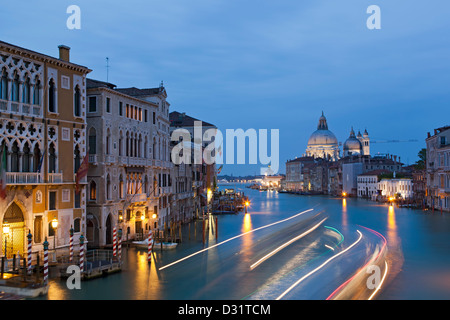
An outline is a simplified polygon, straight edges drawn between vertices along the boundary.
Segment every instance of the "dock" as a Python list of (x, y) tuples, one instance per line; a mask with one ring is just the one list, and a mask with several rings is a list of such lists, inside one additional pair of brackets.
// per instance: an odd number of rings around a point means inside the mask
[(248, 197), (242, 192), (237, 192), (233, 189), (226, 189), (223, 191), (219, 191), (214, 193), (213, 197), (212, 210), (212, 214), (237, 214), (242, 211), (249, 203)]
[[(88, 280), (108, 275), (109, 274), (120, 272), (122, 269), (122, 261), (119, 260), (118, 257), (114, 257), (112, 250), (97, 249), (93, 250), (88, 250), (85, 257), (84, 270), (81, 275), (81, 280)], [(79, 265), (79, 257), (77, 257), (77, 261), (71, 263), (67, 262), (63, 262), (58, 265), (59, 273), (61, 278), (67, 278), (73, 274), (71, 273), (67, 273), (67, 268), (71, 265)]]

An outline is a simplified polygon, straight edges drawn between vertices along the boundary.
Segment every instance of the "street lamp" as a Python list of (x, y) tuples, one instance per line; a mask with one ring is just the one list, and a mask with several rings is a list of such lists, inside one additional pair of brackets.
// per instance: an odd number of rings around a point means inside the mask
[(54, 249), (56, 254), (56, 244), (55, 246), (56, 240), (55, 242), (56, 238), (57, 230), (56, 232), (58, 225), (58, 221), (55, 216), (55, 218), (51, 221), (51, 225), (54, 230)]
[(3, 233), (5, 236), (5, 256), (7, 259), (7, 238), (9, 234), (10, 230), (10, 229), (9, 225), (5, 225), (4, 223), (3, 228)]

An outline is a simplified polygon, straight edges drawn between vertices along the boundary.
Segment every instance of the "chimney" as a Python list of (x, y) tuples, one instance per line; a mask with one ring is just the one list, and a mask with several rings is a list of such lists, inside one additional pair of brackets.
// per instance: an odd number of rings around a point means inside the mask
[(59, 47), (58, 45), (59, 51), (59, 59), (68, 62), (70, 62), (70, 47), (64, 45), (60, 45)]

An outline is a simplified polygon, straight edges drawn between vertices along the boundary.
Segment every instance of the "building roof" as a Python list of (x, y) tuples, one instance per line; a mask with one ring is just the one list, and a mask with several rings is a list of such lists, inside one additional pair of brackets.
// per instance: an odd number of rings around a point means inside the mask
[(305, 157), (300, 157), (290, 160), (287, 161), (287, 163), (298, 162), (314, 162), (314, 157), (304, 156)]
[(392, 171), (383, 169), (376, 169), (378, 170), (374, 170), (358, 175), (361, 176), (372, 176), (376, 175), (376, 176), (384, 174), (388, 174), (392, 173)]
[(80, 71), (87, 73), (91, 72), (92, 70), (84, 66), (80, 65), (54, 57), (28, 49), (15, 45), (2, 41), (0, 41), (0, 47), (8, 48), (10, 50), (14, 52), (15, 51), (19, 51), (28, 53), (31, 56), (28, 58), (32, 59), (47, 60), (51, 60), (56, 63), (62, 65), (68, 66), (79, 70)]
[(190, 116), (186, 115), (186, 113), (181, 113), (176, 111), (172, 111), (169, 115), (170, 126), (175, 127), (193, 127), (195, 121), (202, 121), (202, 126), (211, 127), (216, 127), (216, 126), (207, 122), (194, 118)]
[(117, 86), (111, 83), (101, 81), (93, 79), (87, 78), (86, 85), (87, 89), (94, 88), (100, 88), (98, 87), (113, 89)]
[(118, 88), (116, 89), (117, 91), (128, 95), (137, 97), (142, 96), (150, 96), (157, 95), (165, 91), (164, 87), (139, 89), (135, 87), (131, 87), (129, 88)]

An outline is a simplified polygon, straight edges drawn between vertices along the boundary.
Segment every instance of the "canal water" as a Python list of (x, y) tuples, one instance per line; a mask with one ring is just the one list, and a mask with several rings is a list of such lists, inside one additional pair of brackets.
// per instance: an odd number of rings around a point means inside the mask
[[(364, 227), (380, 233), (387, 240), (389, 269), (387, 279), (376, 299), (450, 299), (450, 215), (444, 213), (393, 207), (366, 200), (323, 196), (301, 196), (268, 191), (264, 192), (248, 189), (245, 185), (237, 184), (224, 186), (245, 192), (252, 202), (247, 214), (217, 216), (217, 228), (214, 220), (210, 220), (206, 235), (206, 244), (203, 244), (202, 226), (200, 221), (183, 226), (183, 242), (173, 251), (154, 251), (151, 266), (147, 262), (147, 251), (123, 247), (124, 266), (122, 272), (97, 279), (81, 282), (81, 290), (67, 288), (65, 280), (51, 279), (48, 295), (39, 299), (74, 299), (93, 300), (98, 299), (149, 300), (253, 299), (274, 299), (266, 292), (274, 292), (273, 286), (289, 280), (293, 270), (305, 268), (315, 260), (325, 257), (323, 248), (339, 245), (337, 236), (332, 235), (332, 229), (346, 235)], [(318, 222), (323, 224), (317, 230), (282, 250), (250, 272), (248, 266), (271, 248), (285, 242)], [(330, 292), (328, 288), (335, 288), (351, 275), (343, 273), (330, 280), (323, 275), (320, 281), (324, 282), (324, 290), (310, 296), (301, 290), (289, 299), (324, 299)], [(313, 208), (315, 213), (305, 212)], [(289, 272), (283, 273), (289, 267)]]

